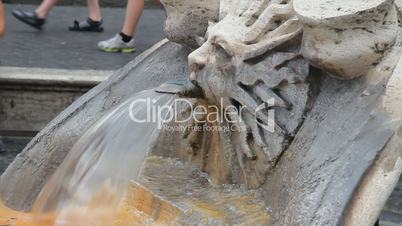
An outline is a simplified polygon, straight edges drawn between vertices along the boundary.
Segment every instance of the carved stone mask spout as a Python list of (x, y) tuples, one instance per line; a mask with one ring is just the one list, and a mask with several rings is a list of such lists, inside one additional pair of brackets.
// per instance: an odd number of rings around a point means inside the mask
[(235, 100), (243, 104), (247, 103), (239, 97), (244, 91), (241, 86), (253, 85), (264, 78), (256, 78), (252, 76), (238, 73), (246, 68), (248, 64), (247, 61), (252, 61), (271, 50), (295, 38), (300, 35), (302, 31), (302, 27), (295, 15), (293, 11), (292, 1), (276, 0), (271, 1), (240, 1), (239, 6), (228, 10), (228, 13), (218, 24), (210, 23), (206, 35), (206, 42), (199, 48), (189, 55), (189, 63), (192, 70), (190, 80), (197, 80), (201, 87), (204, 88), (209, 95), (211, 102), (214, 98), (211, 96), (225, 97), (229, 96)]
[[(302, 100), (295, 101), (305, 104), (308, 89), (303, 84), (309, 73), (309, 67), (298, 52), (301, 40), (302, 27), (293, 10), (293, 4), (291, 0), (244, 0), (236, 2), (221, 4), (221, 20), (217, 23), (210, 22), (205, 37), (205, 43), (189, 55), (189, 65), (191, 69), (190, 79), (197, 82), (202, 89), (207, 102), (220, 108), (229, 108), (234, 105), (243, 110), (238, 114), (230, 114), (230, 120), (244, 130), (231, 133), (231, 138), (240, 159), (244, 156), (252, 161), (256, 155), (256, 151), (253, 145), (262, 148), (268, 162), (274, 162), (283, 150), (286, 142), (287, 133), (293, 134), (301, 120), (303, 111), (297, 111), (305, 107), (294, 108), (297, 112), (291, 113), (287, 112), (283, 115), (295, 115), (293, 119), (288, 118), (282, 121), (295, 121), (291, 127), (289, 124), (278, 122), (271, 123), (268, 116), (269, 108), (278, 108), (285, 109), (284, 112), (290, 110), (292, 103), (284, 98), (279, 93), (288, 88), (287, 84), (301, 83), (301, 87), (294, 85), (291, 92), (295, 92)], [(261, 128), (270, 124), (275, 131), (269, 132)], [(271, 143), (273, 136), (278, 143)], [(271, 99), (276, 101), (269, 103)]]

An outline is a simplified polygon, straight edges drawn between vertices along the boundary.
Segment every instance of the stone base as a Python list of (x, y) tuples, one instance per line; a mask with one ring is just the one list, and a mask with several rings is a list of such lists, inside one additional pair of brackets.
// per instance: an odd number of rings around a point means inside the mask
[(50, 121), (82, 95), (101, 82), (107, 79), (112, 72), (108, 71), (80, 70), (70, 70), (50, 69), (30, 68), (2, 67), (0, 70), (0, 131), (38, 132), (44, 128)]
[[(258, 192), (244, 190), (230, 186), (220, 187), (211, 186), (205, 174), (202, 173), (188, 164), (171, 159), (167, 159), (151, 156), (146, 160), (143, 173), (140, 179), (130, 185), (113, 224), (115, 226), (128, 225), (196, 225), (235, 225), (239, 223), (242, 225), (268, 225), (270, 221), (270, 215), (264, 203), (259, 196)], [(30, 222), (24, 220), (23, 213), (2, 210), (0, 213), (0, 225), (15, 225), (28, 226)]]
[(186, 163), (171, 159), (151, 156), (146, 161), (144, 166), (142, 178), (138, 182), (139, 185), (132, 186), (128, 193), (128, 201), (132, 207), (148, 216), (159, 225), (192, 225), (195, 221), (200, 225), (234, 225), (241, 222), (242, 225), (268, 225), (270, 221), (270, 216), (268, 211), (258, 192), (250, 191), (236, 187), (228, 186), (213, 186), (209, 183), (207, 175)]

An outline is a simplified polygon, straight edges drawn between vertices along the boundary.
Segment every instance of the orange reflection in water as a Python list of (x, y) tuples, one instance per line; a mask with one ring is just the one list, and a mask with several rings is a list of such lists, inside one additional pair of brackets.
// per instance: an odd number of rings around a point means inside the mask
[[(28, 213), (16, 211), (9, 208), (4, 205), (2, 201), (0, 204), (0, 225), (3, 226), (108, 226), (115, 225), (121, 226), (121, 222), (130, 222), (129, 225), (136, 221), (135, 216), (132, 216), (129, 210), (132, 209), (124, 204), (127, 202), (123, 202), (118, 211), (108, 208), (103, 205), (100, 207), (96, 205), (96, 200), (94, 200), (93, 205), (84, 208), (80, 207), (76, 208), (66, 208), (57, 213), (49, 213), (45, 214), (41, 213)], [(97, 200), (102, 200), (101, 195), (97, 196)], [(119, 219), (115, 219), (116, 213)], [(120, 222), (119, 224), (115, 223)]]
[(7, 207), (1, 201), (0, 206), (0, 225), (9, 226), (40, 226), (38, 225), (45, 226), (52, 226), (54, 221), (55, 217), (50, 214), (40, 216), (38, 215), (34, 217), (34, 215), (29, 213), (19, 212), (11, 209)]
[[(118, 212), (117, 218), (113, 219), (113, 223), (108, 222), (110, 218), (110, 213), (108, 210), (100, 211), (102, 210), (90, 211), (73, 210), (63, 214), (68, 215), (63, 218), (69, 221), (64, 221), (57, 220), (60, 218), (60, 214), (39, 214), (27, 213), (16, 211), (6, 207), (2, 202), (0, 205), (0, 225), (3, 226), (72, 226), (102, 226), (106, 225), (108, 226), (112, 225), (121, 226), (122, 224), (127, 225), (135, 225), (136, 222), (143, 221), (140, 216), (133, 214), (130, 207), (123, 205)], [(97, 222), (93, 222), (95, 218)]]
[[(0, 226), (132, 226), (142, 224), (152, 225), (153, 221), (148, 217), (139, 213), (132, 201), (128, 200), (129, 195), (124, 197), (120, 202), (118, 210), (115, 209), (114, 205), (103, 205), (107, 202), (114, 202), (113, 198), (121, 198), (109, 189), (100, 189), (102, 190), (93, 196), (90, 203), (87, 207), (64, 208), (57, 213), (50, 213), (46, 214), (40, 213), (28, 213), (16, 211), (9, 208), (4, 205), (3, 202), (0, 202)], [(133, 186), (129, 186), (129, 191), (137, 191)]]

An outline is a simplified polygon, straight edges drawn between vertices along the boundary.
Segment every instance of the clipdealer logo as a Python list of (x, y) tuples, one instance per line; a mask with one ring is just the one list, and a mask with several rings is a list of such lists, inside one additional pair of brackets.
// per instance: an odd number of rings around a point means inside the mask
[[(157, 124), (158, 129), (162, 129), (170, 131), (182, 131), (190, 129), (194, 130), (215, 131), (239, 131), (247, 129), (239, 126), (243, 124), (242, 114), (249, 109), (243, 106), (237, 107), (233, 105), (224, 105), (222, 99), (218, 105), (195, 105), (187, 99), (179, 98), (174, 100), (172, 104), (166, 105), (161, 105), (156, 102), (158, 101), (150, 97), (137, 99), (131, 102), (129, 108), (129, 115), (131, 120), (136, 123), (150, 123)], [(272, 133), (275, 131), (275, 111), (273, 108), (276, 99), (272, 98), (260, 105), (255, 109), (254, 116), (257, 124), (263, 129)], [(184, 116), (179, 113), (182, 108), (189, 108), (191, 113), (187, 116)], [(190, 122), (192, 122), (196, 125), (186, 126), (182, 125)], [(262, 115), (265, 119), (257, 118), (257, 115)], [(170, 123), (175, 123), (175, 126), (169, 126)], [(145, 111), (138, 111), (138, 109), (145, 109)]]

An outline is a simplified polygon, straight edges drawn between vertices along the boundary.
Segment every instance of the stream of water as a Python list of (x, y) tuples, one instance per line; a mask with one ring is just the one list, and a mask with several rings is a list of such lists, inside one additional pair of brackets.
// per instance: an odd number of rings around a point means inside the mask
[[(18, 216), (31, 225), (44, 226), (78, 225), (107, 226), (113, 225), (114, 218), (130, 181), (135, 179), (140, 173), (143, 162), (158, 133), (159, 120), (148, 120), (144, 122), (135, 122), (132, 117), (146, 119), (149, 115), (151, 110), (144, 100), (150, 100), (152, 105), (170, 107), (174, 101), (175, 95), (159, 94), (152, 91), (142, 91), (117, 107), (101, 119), (85, 133), (73, 147), (61, 165), (43, 188), (33, 206), (32, 213)], [(169, 111), (161, 111), (159, 118), (167, 117)], [(17, 213), (10, 210), (5, 214), (18, 215)]]

